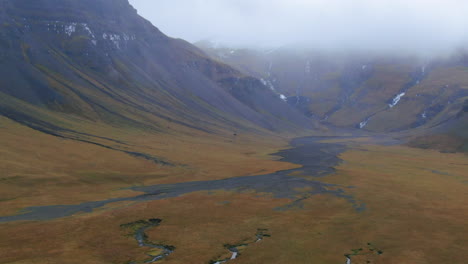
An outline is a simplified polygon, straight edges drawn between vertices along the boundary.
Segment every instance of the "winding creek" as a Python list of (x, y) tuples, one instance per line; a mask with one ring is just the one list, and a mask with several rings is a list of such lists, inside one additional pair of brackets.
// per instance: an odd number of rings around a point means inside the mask
[[(293, 140), (291, 144), (293, 148), (281, 151), (273, 155), (281, 156), (283, 161), (303, 165), (299, 168), (275, 172), (271, 174), (252, 176), (244, 176), (218, 180), (186, 182), (179, 183), (137, 187), (132, 187), (128, 189), (144, 193), (135, 197), (117, 198), (72, 205), (41, 206), (25, 208), (16, 215), (0, 216), (0, 222), (25, 221), (48, 220), (66, 217), (82, 212), (87, 213), (111, 203), (127, 201), (140, 202), (173, 198), (193, 192), (221, 190), (242, 192), (249, 190), (265, 193), (270, 193), (277, 198), (288, 198), (293, 200), (293, 204), (299, 204), (305, 199), (318, 194), (328, 194), (345, 199), (358, 211), (365, 210), (365, 205), (355, 200), (351, 195), (347, 194), (345, 190), (353, 187), (322, 183), (319, 178), (335, 172), (335, 168), (341, 161), (337, 156), (346, 149), (343, 144), (329, 143), (320, 143), (319, 140), (330, 139), (322, 137), (308, 137)], [(282, 209), (287, 209), (290, 205), (285, 205)], [(299, 191), (306, 189), (308, 191)]]
[(335, 168), (341, 161), (337, 156), (346, 149), (343, 144), (329, 143), (320, 143), (319, 140), (330, 139), (321, 137), (308, 137), (293, 140), (291, 144), (293, 148), (281, 151), (273, 155), (281, 156), (283, 161), (303, 165), (299, 168), (275, 172), (271, 174), (252, 176), (244, 176), (218, 180), (186, 182), (171, 184), (165, 184), (128, 188), (134, 191), (144, 193), (134, 197), (118, 198), (72, 205), (41, 206), (25, 208), (16, 215), (0, 216), (0, 222), (25, 221), (48, 220), (66, 217), (82, 212), (87, 213), (111, 203), (127, 201), (142, 202), (154, 200), (169, 199), (193, 192), (221, 190), (242, 192), (249, 190), (264, 193), (270, 193), (277, 198), (288, 198), (292, 200), (292, 204), (287, 204), (278, 210), (287, 210), (290, 206), (294, 206), (314, 195), (321, 194), (331, 195), (345, 199), (358, 211), (365, 210), (365, 205), (357, 201), (345, 191), (351, 186), (342, 186), (320, 182), (320, 178), (335, 172)]
[[(143, 220), (121, 225), (122, 228), (134, 230), (133, 236), (137, 242), (140, 247), (144, 247), (156, 249), (159, 252), (155, 253), (151, 253), (147, 255), (152, 258), (142, 263), (152, 263), (161, 260), (169, 255), (174, 252), (175, 248), (174, 246), (164, 245), (160, 244), (156, 244), (149, 241), (145, 231), (154, 227), (159, 226), (162, 221), (161, 219), (150, 219), (146, 221)], [(137, 264), (137, 262), (130, 262), (130, 264)]]
[[(317, 142), (329, 138), (317, 137), (297, 138), (291, 142), (292, 148), (273, 154), (282, 157), (281, 161), (303, 165), (301, 168), (286, 170), (264, 175), (235, 177), (221, 180), (187, 182), (137, 187), (132, 187), (128, 189), (144, 193), (134, 197), (107, 199), (109, 200), (89, 202), (73, 205), (40, 206), (25, 208), (16, 215), (0, 216), (0, 222), (25, 221), (48, 220), (66, 217), (81, 212), (87, 213), (111, 203), (127, 201), (140, 202), (173, 198), (193, 192), (221, 190), (242, 192), (248, 190), (253, 190), (257, 192), (270, 193), (277, 198), (291, 198), (295, 203), (317, 194), (328, 194), (345, 199), (358, 211), (365, 210), (365, 205), (357, 201), (345, 191), (348, 187), (320, 182), (319, 178), (335, 172), (335, 168), (341, 161), (337, 156), (345, 150), (345, 146), (341, 144)], [(307, 187), (308, 191), (298, 191)], [(292, 172), (296, 176), (291, 176)]]
[[(142, 220), (120, 225), (121, 228), (133, 231), (129, 234), (134, 237), (140, 247), (156, 249), (156, 251), (151, 251), (146, 254), (151, 258), (145, 261), (135, 261), (129, 262), (129, 264), (152, 263), (162, 260), (174, 252), (176, 248), (174, 246), (159, 244), (150, 241), (146, 233), (146, 230), (159, 226), (162, 221), (161, 219), (154, 218), (147, 220)], [(231, 257), (218, 260), (213, 260), (209, 262), (212, 264), (221, 264), (237, 258), (240, 254), (240, 250), (247, 248), (250, 244), (261, 242), (264, 238), (272, 236), (268, 233), (268, 229), (262, 229), (258, 228), (253, 241), (240, 243), (235, 245), (225, 244), (224, 247), (232, 254)]]
[[(0, 216), (0, 222), (27, 221), (40, 221), (49, 220), (71, 216), (77, 213), (88, 213), (112, 203), (125, 201), (138, 202), (167, 199), (176, 197), (193, 192), (221, 190), (238, 192), (251, 191), (262, 193), (270, 193), (276, 198), (289, 198), (292, 202), (275, 209), (280, 210), (288, 210), (294, 207), (301, 207), (303, 201), (315, 195), (326, 194), (345, 199), (357, 212), (365, 210), (365, 205), (355, 199), (345, 191), (353, 186), (343, 186), (321, 182), (320, 178), (335, 172), (334, 168), (342, 162), (337, 156), (345, 150), (344, 144), (332, 143), (321, 143), (320, 140), (333, 139), (332, 137), (308, 137), (296, 139), (291, 142), (292, 148), (273, 154), (282, 157), (280, 161), (303, 165), (299, 168), (281, 171), (269, 174), (254, 176), (244, 176), (218, 180), (186, 182), (170, 184), (163, 184), (150, 186), (132, 187), (127, 189), (142, 193), (134, 197), (118, 198), (72, 205), (41, 206), (25, 208), (16, 215)], [(146, 263), (153, 263), (163, 259), (175, 251), (175, 247), (157, 244), (150, 242), (145, 232), (149, 229), (159, 226), (161, 219), (150, 219), (122, 225), (123, 228), (130, 228), (133, 232), (132, 234), (140, 247), (155, 249), (146, 254), (151, 258), (144, 262), (129, 262), (133, 264)], [(224, 245), (231, 255), (229, 258), (211, 260), (211, 264), (222, 264), (238, 258), (243, 250), (251, 244), (261, 242), (265, 237), (269, 237), (265, 229), (258, 229), (255, 238), (252, 242), (235, 245)], [(346, 263), (351, 264), (351, 256), (347, 255)]]
[(261, 241), (266, 237), (270, 237), (270, 234), (268, 234), (268, 229), (257, 229), (257, 232), (255, 236), (255, 240), (251, 242), (247, 243), (241, 243), (237, 245), (228, 245), (230, 244), (225, 245), (225, 249), (226, 247), (232, 255), (230, 258), (228, 258), (220, 260), (214, 260), (210, 261), (210, 264), (220, 264), (228, 262), (237, 258), (240, 254), (241, 247), (247, 247), (253, 243), (257, 243)]

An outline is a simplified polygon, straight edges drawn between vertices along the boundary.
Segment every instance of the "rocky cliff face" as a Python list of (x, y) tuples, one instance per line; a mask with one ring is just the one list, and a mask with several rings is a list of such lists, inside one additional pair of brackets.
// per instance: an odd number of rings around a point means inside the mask
[[(125, 0), (1, 0), (0, 8), (0, 114), (31, 127), (59, 135), (64, 131), (79, 130), (79, 125), (74, 124), (68, 116), (92, 122), (99, 122), (120, 126), (138, 127), (163, 132), (168, 121), (187, 128), (210, 132), (215, 132), (224, 129), (254, 129), (261, 128), (279, 131), (310, 128), (312, 123), (281, 100), (260, 82), (224, 64), (212, 60), (199, 49), (184, 41), (167, 37), (150, 23), (138, 15), (136, 10)], [(65, 118), (66, 122), (58, 122), (58, 117)]]

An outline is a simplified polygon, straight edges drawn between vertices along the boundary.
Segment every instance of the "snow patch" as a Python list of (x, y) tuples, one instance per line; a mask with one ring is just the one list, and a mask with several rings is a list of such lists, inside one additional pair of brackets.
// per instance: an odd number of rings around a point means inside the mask
[(361, 69), (362, 67), (362, 70), (366, 70), (367, 69), (367, 65), (362, 65)]
[(75, 31), (76, 33), (76, 29), (77, 23), (70, 23), (72, 24), (65, 25), (64, 27), (65, 33), (70, 37)]
[(117, 40), (121, 40), (121, 36), (116, 34), (110, 34), (109, 37), (109, 39), (113, 41)]
[(273, 84), (271, 81), (263, 79), (259, 80), (263, 83), (262, 84), (266, 86), (271, 90), (276, 93), (278, 93)]
[(95, 35), (94, 34), (86, 23), (82, 23), (81, 25), (84, 29), (89, 35), (90, 36), (94, 39), (95, 39)]
[(396, 106), (400, 101), (402, 97), (406, 95), (406, 94), (407, 93), (403, 92), (399, 94), (393, 99), (393, 100), (391, 104), (389, 104), (389, 107), (392, 108)]
[(421, 116), (424, 120), (425, 119), (427, 118), (427, 111), (424, 111)]
[(107, 33), (103, 33), (102, 37), (104, 40), (108, 40), (112, 41), (115, 46), (119, 49), (121, 49), (121, 41), (122, 39), (126, 41), (127, 41), (134, 38), (131, 37), (124, 33), (122, 36), (118, 34)]
[(69, 37), (70, 37), (80, 29), (81, 30), (87, 33), (88, 36), (92, 39), (91, 42), (95, 45), (97, 44), (96, 37), (95, 35), (87, 23), (76, 23), (78, 22), (65, 23), (61, 21), (50, 21), (46, 23), (46, 27), (48, 32), (53, 32), (57, 34), (61, 34), (64, 33)]
[[(287, 101), (287, 97), (283, 94), (281, 94), (277, 91), (272, 82), (272, 81), (261, 78), (260, 81), (264, 86), (266, 86), (272, 91), (276, 94), (279, 95), (280, 99), (281, 99), (286, 102)], [(275, 81), (274, 79), (273, 81)]]

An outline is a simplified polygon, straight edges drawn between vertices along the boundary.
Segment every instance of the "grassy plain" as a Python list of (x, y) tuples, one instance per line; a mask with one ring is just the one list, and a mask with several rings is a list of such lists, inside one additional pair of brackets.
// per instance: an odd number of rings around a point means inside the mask
[[(312, 179), (347, 187), (345, 192), (366, 205), (366, 210), (358, 212), (344, 199), (329, 195), (316, 195), (304, 200), (302, 208), (276, 209), (293, 201), (289, 199), (276, 199), (266, 193), (242, 192), (198, 192), (171, 199), (138, 203), (123, 203), (111, 204), (92, 213), (43, 222), (17, 222), (0, 224), (0, 263), (125, 263), (147, 259), (151, 249), (138, 247), (137, 242), (119, 225), (144, 219), (159, 218), (163, 220), (162, 225), (146, 230), (150, 241), (177, 247), (175, 252), (159, 263), (205, 263), (230, 254), (224, 244), (237, 244), (254, 239), (258, 228), (268, 229), (270, 236), (245, 248), (239, 258), (228, 263), (300, 263), (337, 264), (346, 262), (344, 255), (353, 253), (353, 249), (366, 248), (369, 243), (383, 251), (382, 255), (372, 254), (353, 257), (353, 263), (396, 264), (442, 263), (465, 264), (468, 247), (468, 203), (468, 157), (463, 154), (450, 154), (398, 146), (377, 146), (364, 138), (353, 143), (348, 141), (349, 149), (341, 155), (343, 162), (334, 174), (324, 178)], [(140, 137), (137, 145), (158, 146), (158, 150), (152, 149), (155, 155), (164, 153), (163, 158), (185, 165), (164, 166), (99, 147), (44, 135), (2, 120), (1, 137), (2, 150), (1, 215), (6, 215), (26, 206), (52, 204), (68, 204), (114, 197), (134, 196), (138, 193), (122, 190), (125, 186), (224, 178), (243, 175), (261, 174), (298, 166), (276, 161), (276, 157), (266, 155), (286, 146), (285, 141), (269, 139), (255, 141), (255, 137), (240, 136), (235, 139), (213, 139)]]

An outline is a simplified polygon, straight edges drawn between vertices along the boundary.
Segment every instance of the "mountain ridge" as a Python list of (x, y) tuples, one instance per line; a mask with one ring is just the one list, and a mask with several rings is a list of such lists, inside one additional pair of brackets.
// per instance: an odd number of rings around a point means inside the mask
[(377, 133), (410, 134), (414, 132), (420, 135), (438, 133), (444, 134), (455, 123), (465, 123), (458, 116), (468, 95), (468, 66), (465, 52), (461, 51), (448, 58), (421, 59), (417, 57), (354, 53), (330, 54), (307, 49), (297, 50), (287, 47), (266, 51), (250, 49), (238, 49), (214, 45), (205, 41), (196, 44), (217, 60), (227, 63), (243, 72), (261, 78), (274, 92), (284, 95), (288, 103), (309, 117), (320, 120), (323, 125), (347, 128), (355, 128)]
[[(0, 114), (35, 129), (54, 135), (109, 146), (109, 144), (100, 142), (106, 136), (97, 132), (101, 123), (109, 127), (150, 130), (156, 133), (191, 133), (195, 130), (209, 134), (227, 134), (245, 130), (250, 133), (267, 133), (271, 131), (289, 133), (309, 129), (315, 126), (311, 121), (286, 104), (259, 81), (224, 64), (211, 59), (201, 50), (182, 40), (169, 38), (137, 13), (127, 0), (69, 1), (41, 0), (3, 0), (1, 1), (0, 26), (1, 41), (0, 68), (2, 75), (0, 82)], [(96, 133), (88, 133), (86, 126), (91, 126)]]

